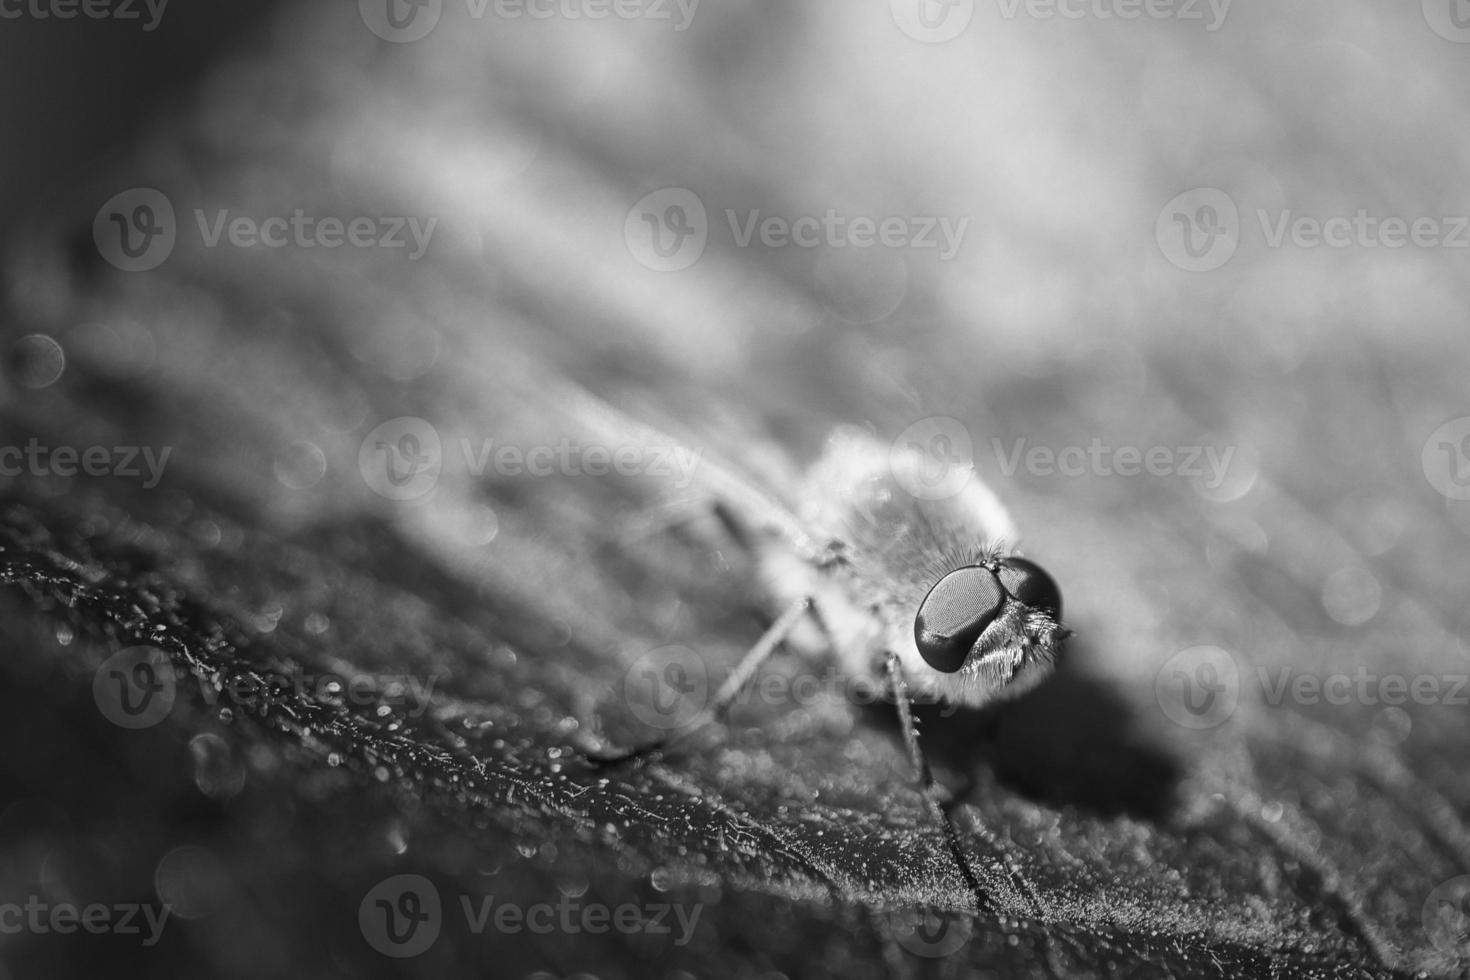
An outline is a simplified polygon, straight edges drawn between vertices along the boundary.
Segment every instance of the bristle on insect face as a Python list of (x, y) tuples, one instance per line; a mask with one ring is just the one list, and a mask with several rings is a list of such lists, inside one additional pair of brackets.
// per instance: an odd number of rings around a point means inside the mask
[(957, 542), (940, 549), (927, 557), (923, 572), (936, 581), (955, 569), (978, 565), (990, 565), (1011, 551), (1004, 542), (991, 544), (977, 544)]

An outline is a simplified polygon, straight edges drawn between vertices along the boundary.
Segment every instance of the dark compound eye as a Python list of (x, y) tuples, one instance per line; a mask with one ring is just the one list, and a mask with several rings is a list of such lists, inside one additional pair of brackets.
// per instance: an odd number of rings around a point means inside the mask
[(970, 650), (986, 627), (999, 615), (1006, 598), (1005, 592), (995, 574), (982, 566), (968, 566), (949, 573), (932, 588), (920, 605), (915, 622), (915, 641), (921, 656), (933, 669), (947, 673), (956, 672), (962, 667)]
[(1037, 564), (1024, 558), (1012, 556), (999, 560), (997, 573), (1001, 583), (1009, 594), (1029, 607), (1048, 611), (1056, 618), (1060, 619), (1062, 603), (1059, 587), (1053, 578)]

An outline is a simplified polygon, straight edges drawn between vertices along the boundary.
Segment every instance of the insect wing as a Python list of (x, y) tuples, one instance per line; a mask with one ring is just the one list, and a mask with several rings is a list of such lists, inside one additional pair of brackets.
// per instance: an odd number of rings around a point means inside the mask
[[(679, 436), (672, 433), (678, 424), (655, 425), (621, 409), (540, 362), (522, 356), (509, 382), (520, 394), (565, 425), (564, 434), (577, 440), (612, 448), (633, 446), (649, 457), (662, 455), (683, 461), (678, 481), (651, 476), (641, 481), (657, 506), (692, 512), (719, 504), (728, 509), (743, 527), (775, 535), (793, 552), (808, 560), (816, 560), (822, 552), (822, 542), (814, 537), (785, 502), (795, 496), (795, 487), (777, 485), (787, 467), (778, 461), (773, 465), (740, 467), (728, 461), (743, 454), (733, 449), (737, 441), (727, 433), (716, 447), (708, 434)], [(769, 447), (769, 441), (749, 431), (740, 434), (742, 441)], [(764, 480), (752, 475), (757, 472), (768, 475)]]

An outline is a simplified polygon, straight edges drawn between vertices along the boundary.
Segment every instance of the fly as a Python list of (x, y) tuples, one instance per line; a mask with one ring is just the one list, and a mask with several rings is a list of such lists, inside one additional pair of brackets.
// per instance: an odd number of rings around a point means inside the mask
[(977, 708), (1021, 696), (1052, 673), (1069, 632), (1061, 623), (1062, 601), (1059, 585), (1043, 567), (1015, 552), (1016, 528), (998, 498), (973, 474), (953, 495), (921, 496), (911, 492), (933, 461), (919, 447), (887, 447), (861, 428), (843, 428), (834, 433), (795, 491), (795, 506), (789, 509), (712, 461), (702, 462), (717, 512), (732, 536), (754, 559), (756, 574), (776, 618), (737, 666), (703, 712), (664, 741), (675, 740), (721, 717), (742, 688), (807, 617), (821, 625), (825, 650), (805, 650), (810, 656), (833, 655), (846, 675), (880, 685), (895, 699)]
[[(589, 757), (599, 765), (646, 764), (709, 724), (720, 722), (769, 657), (786, 645), (812, 659), (831, 656), (848, 677), (877, 686), (894, 705), (925, 808), (943, 826), (949, 850), (982, 911), (1001, 913), (969, 863), (920, 744), (911, 702), (978, 708), (1021, 696), (1043, 682), (1055, 669), (1070, 631), (1062, 625), (1062, 596), (1057, 582), (1040, 564), (1016, 552), (1017, 530), (1000, 499), (967, 467), (949, 473), (948, 485), (935, 488), (934, 467), (956, 465), (932, 451), (936, 446), (902, 441), (890, 447), (862, 428), (842, 427), (832, 433), (814, 464), (781, 495), (704, 453), (693, 480), (736, 543), (748, 552), (774, 619), (700, 710), (656, 741), (630, 748), (590, 750)], [(571, 418), (586, 437), (606, 445), (673, 447), (678, 442), (661, 430), (630, 417), (564, 378), (528, 364), (512, 375), (533, 386), (538, 401)], [(1000, 869), (1039, 921), (1045, 919), (1036, 893), (1016, 867), (1006, 861)], [(980, 828), (992, 854), (1002, 853), (996, 838)], [(799, 644), (804, 621), (819, 626)]]

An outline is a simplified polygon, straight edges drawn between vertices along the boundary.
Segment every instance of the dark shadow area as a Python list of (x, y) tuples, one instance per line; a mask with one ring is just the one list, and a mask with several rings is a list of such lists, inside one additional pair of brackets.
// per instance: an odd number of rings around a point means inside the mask
[[(1052, 806), (1076, 806), (1105, 817), (1125, 815), (1147, 820), (1163, 820), (1173, 804), (1175, 790), (1184, 772), (1178, 760), (1141, 739), (1128, 705), (1107, 683), (1063, 666), (1054, 677), (1024, 698), (979, 710), (944, 708), (932, 705), (915, 705), (923, 745), (934, 767), (971, 775), (978, 765), (989, 765), (1002, 785), (1032, 800)], [(897, 715), (890, 704), (868, 705), (869, 721), (889, 729), (899, 738)], [(949, 787), (958, 802), (968, 796), (970, 785)]]
[(275, 2), (244, 4), (213, 0), (201, 3), (152, 5), (152, 11), (142, 3), (93, 6), (113, 13), (107, 17), (83, 16), (73, 7), (70, 16), (34, 16), (35, 4), (22, 15), (9, 14), (0, 33), (0, 56), (8, 98), (0, 101), (0, 130), (6, 133), (8, 151), (0, 167), (0, 227), (43, 199), (54, 197), (71, 203), (76, 178), (94, 179), (98, 170), (119, 158), (136, 134), (162, 106), (185, 99), (205, 72), (231, 52), (257, 44), (274, 17)]

